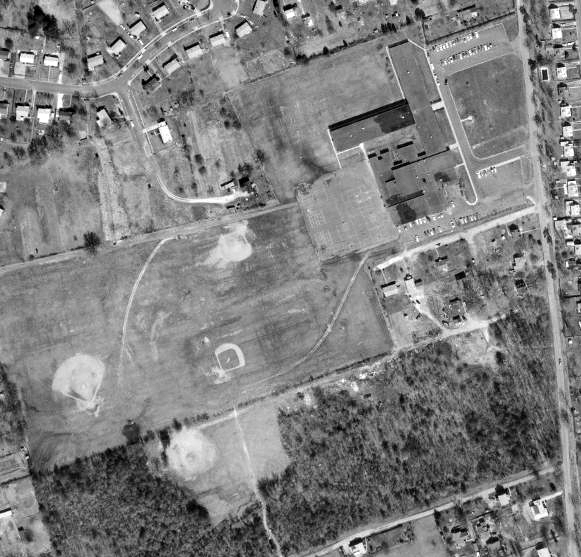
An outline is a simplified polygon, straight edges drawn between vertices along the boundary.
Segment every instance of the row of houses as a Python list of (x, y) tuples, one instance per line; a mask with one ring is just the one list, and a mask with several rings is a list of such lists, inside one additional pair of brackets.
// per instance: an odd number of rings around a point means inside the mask
[[(575, 258), (581, 257), (581, 211), (580, 188), (578, 174), (578, 140), (581, 136), (577, 134), (578, 124), (581, 120), (581, 108), (570, 103), (568, 91), (570, 86), (577, 86), (581, 78), (581, 69), (576, 45), (578, 37), (575, 15), (569, 2), (548, 2), (548, 10), (551, 22), (551, 31), (550, 40), (545, 42), (547, 53), (555, 59), (553, 76), (557, 83), (560, 125), (561, 130), (559, 142), (559, 160), (555, 161), (561, 176), (554, 181), (554, 195), (563, 200), (562, 214), (555, 218), (555, 229), (563, 234), (566, 244)], [(551, 77), (551, 71), (546, 67), (541, 67), (541, 79), (548, 81)]]
[[(19, 51), (17, 59), (18, 62), (25, 65), (36, 65), (38, 53), (31, 51)], [(59, 54), (53, 53), (42, 55), (42, 65), (49, 67), (58, 67), (60, 62), (60, 58)], [(0, 61), (10, 61), (12, 54), (11, 50), (7, 48), (0, 48)]]

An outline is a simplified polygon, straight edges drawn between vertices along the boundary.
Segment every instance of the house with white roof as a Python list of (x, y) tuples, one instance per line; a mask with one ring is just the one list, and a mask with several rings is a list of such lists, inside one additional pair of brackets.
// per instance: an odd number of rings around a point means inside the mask
[(59, 56), (55, 54), (45, 54), (43, 58), (43, 65), (49, 67), (58, 67), (59, 65)]
[(141, 19), (136, 20), (133, 24), (129, 26), (129, 34), (135, 38), (139, 38), (141, 34), (145, 32), (147, 29), (146, 25), (144, 23)]
[(39, 123), (43, 125), (47, 125), (51, 122), (53, 115), (52, 109), (49, 107), (39, 107), (37, 110), (37, 119)]
[(240, 38), (248, 35), (252, 33), (252, 28), (248, 21), (244, 21), (235, 27), (235, 33), (238, 38)]
[(18, 104), (16, 107), (16, 120), (18, 121), (22, 121), (30, 117), (30, 106), (27, 104)]
[(216, 47), (220, 46), (228, 44), (227, 43), (227, 39), (224, 33), (225, 32), (219, 32), (209, 36), (209, 41), (212, 47)]
[(35, 54), (32, 52), (20, 52), (19, 55), (19, 62), (23, 64), (30, 65), (36, 64), (35, 63)]
[(256, 0), (253, 7), (253, 14), (258, 15), (256, 16), (263, 17), (264, 13), (268, 4), (267, 0)]
[(184, 51), (189, 59), (194, 59), (199, 57), (203, 55), (205, 53), (204, 52), (200, 44), (201, 43), (194, 43), (194, 44), (187, 46), (184, 47)]
[(98, 66), (104, 65), (105, 61), (103, 56), (101, 52), (97, 52), (92, 54), (87, 57), (87, 63), (88, 71), (91, 72), (95, 70)]
[(127, 46), (127, 44), (121, 37), (117, 37), (109, 47), (109, 53), (114, 56), (118, 56), (124, 51)]
[(153, 18), (157, 21), (161, 21), (163, 18), (167, 17), (170, 13), (170, 12), (167, 6), (163, 3), (162, 3), (152, 9), (152, 14)]

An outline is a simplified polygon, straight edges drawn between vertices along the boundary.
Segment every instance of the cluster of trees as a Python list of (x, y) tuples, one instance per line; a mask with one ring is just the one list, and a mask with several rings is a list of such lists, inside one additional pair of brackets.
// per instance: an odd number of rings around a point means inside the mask
[(195, 501), (190, 492), (168, 479), (153, 475), (147, 465), (147, 460), (141, 444), (133, 444), (106, 451), (45, 474), (35, 472), (34, 481), (38, 500), (49, 530), (57, 554), (64, 557), (93, 556), (140, 557), (237, 557), (267, 557), (272, 554), (263, 528), (258, 507), (249, 508), (240, 518), (227, 520), (212, 528), (206, 509)]
[(31, 159), (38, 161), (44, 159), (49, 151), (60, 150), (63, 148), (65, 137), (75, 137), (75, 130), (68, 122), (62, 121), (53, 121), (47, 128), (45, 132), (42, 136), (34, 136), (28, 147), (28, 153)]
[(22, 407), (17, 388), (15, 384), (8, 379), (6, 366), (0, 362), (0, 440), (3, 446), (19, 446), (24, 438), (25, 421), (23, 416)]
[(281, 475), (261, 481), (260, 488), (267, 502), (270, 523), (285, 553), (296, 552), (328, 541), (363, 522), (431, 504), (446, 494), (465, 490), (468, 484), (502, 477), (516, 471), (532, 467), (556, 454), (558, 437), (552, 374), (539, 348), (546, 345), (546, 328), (540, 315), (527, 321), (520, 313), (494, 325), (495, 344), (505, 348), (498, 351), (495, 365), (485, 366), (466, 362), (453, 346), (443, 341), (407, 354), (386, 365), (385, 371), (370, 381), (371, 394), (368, 398), (345, 391), (317, 389), (315, 405), (279, 415), (284, 445), (292, 462)]
[(38, 35), (41, 30), (47, 39), (57, 40), (59, 37), (58, 23), (56, 19), (53, 15), (45, 13), (40, 6), (34, 4), (27, 13), (27, 24), (29, 33), (32, 37)]

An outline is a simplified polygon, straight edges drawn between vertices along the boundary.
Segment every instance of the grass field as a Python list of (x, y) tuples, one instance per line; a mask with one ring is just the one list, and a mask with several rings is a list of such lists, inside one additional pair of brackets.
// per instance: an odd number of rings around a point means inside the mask
[[(30, 426), (31, 453), (44, 463), (56, 457), (64, 461), (122, 442), (121, 428), (130, 417), (149, 430), (168, 425), (174, 417), (194, 416), (204, 412), (213, 413), (281, 386), (391, 349), (390, 341), (375, 307), (373, 290), (363, 274), (357, 279), (333, 331), (312, 358), (296, 365), (320, 338), (358, 262), (351, 260), (321, 267), (296, 207), (240, 224), (232, 230), (216, 228), (191, 238), (170, 241), (161, 246), (143, 275), (129, 311), (125, 338), (122, 333), (126, 305), (136, 278), (155, 246), (150, 244), (40, 268), (30, 268), (4, 278), (0, 291), (5, 302), (1, 329), (5, 344), (0, 356), (22, 388)], [(65, 360), (78, 353), (90, 354), (105, 363), (105, 374), (94, 401), (98, 408), (97, 415), (79, 410), (75, 400), (52, 392), (53, 373)], [(245, 366), (232, 371), (221, 369), (214, 351), (225, 343), (235, 343), (243, 352)], [(126, 350), (120, 366), (120, 350), (123, 337)]]
[(527, 138), (523, 72), (521, 62), (516, 55), (507, 55), (459, 72), (449, 77), (449, 83), (461, 119), (472, 118), (464, 121), (464, 126), (475, 155), (481, 157), (487, 157), (514, 147), (523, 142)]
[(3, 204), (6, 211), (0, 224), (0, 263), (5, 264), (10, 262), (67, 250), (82, 246), (84, 233), (90, 230), (101, 234), (101, 219), (97, 186), (98, 162), (95, 157), (95, 151), (92, 147), (80, 144), (76, 141), (67, 147), (67, 151), (50, 154), (47, 160), (39, 164), (16, 165), (0, 173), (0, 180), (7, 182), (7, 194)]
[(337, 163), (327, 132), (328, 125), (392, 102), (401, 97), (394, 79), (388, 75), (385, 51), (381, 43), (376, 41), (354, 47), (331, 56), (318, 58), (304, 65), (299, 65), (276, 75), (234, 90), (229, 95), (244, 128), (248, 133), (255, 147), (264, 151), (267, 155), (266, 169), (272, 177), (276, 191), (281, 199), (293, 198), (295, 185), (301, 182), (312, 181), (324, 173), (337, 168)]
[(415, 536), (414, 542), (409, 543), (404, 543), (389, 548), (385, 550), (381, 550), (375, 554), (378, 557), (447, 557), (448, 553), (446, 548), (443, 542), (433, 517), (428, 517), (412, 522)]

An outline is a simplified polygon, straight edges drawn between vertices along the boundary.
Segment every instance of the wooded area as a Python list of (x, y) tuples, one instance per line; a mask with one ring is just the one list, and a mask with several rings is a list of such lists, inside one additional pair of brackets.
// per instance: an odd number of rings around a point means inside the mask
[(383, 373), (369, 380), (372, 395), (368, 398), (345, 390), (315, 390), (315, 403), (279, 417), (285, 447), (292, 463), (281, 476), (261, 481), (261, 489), (267, 501), (271, 528), (275, 531), (284, 552), (298, 551), (333, 540), (342, 532), (367, 521), (431, 504), (441, 496), (465, 490), (468, 485), (484, 480), (493, 480), (536, 465), (556, 455), (558, 440), (553, 378), (545, 317), (540, 301), (536, 311), (514, 313), (491, 327), (491, 344), (495, 351), (492, 366), (473, 365), (448, 342), (439, 342), (417, 351), (410, 352), (387, 364)]
[(141, 445), (137, 444), (109, 450), (46, 474), (35, 474), (34, 479), (36, 494), (58, 556), (71, 557), (268, 557), (271, 553), (258, 506), (247, 509), (239, 519), (229, 519), (212, 528), (206, 509), (194, 500), (191, 493), (169, 479), (154, 476), (147, 467), (146, 456)]

